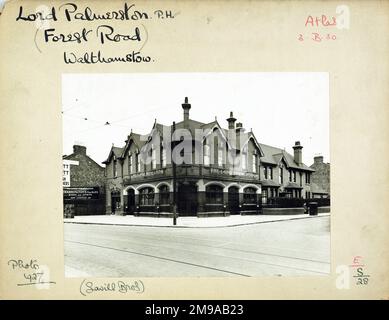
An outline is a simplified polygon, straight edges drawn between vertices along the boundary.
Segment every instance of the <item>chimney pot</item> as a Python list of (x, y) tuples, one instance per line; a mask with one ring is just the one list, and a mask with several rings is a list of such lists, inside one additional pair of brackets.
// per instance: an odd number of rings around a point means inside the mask
[(189, 111), (191, 107), (191, 105), (188, 101), (188, 97), (185, 97), (184, 102), (182, 105), (182, 107), (184, 111), (184, 121), (190, 120), (189, 119)]
[(302, 164), (302, 152), (303, 146), (301, 146), (300, 141), (296, 141), (294, 147), (293, 145), (294, 153), (294, 160), (298, 165)]
[(235, 129), (235, 126), (236, 118), (233, 117), (233, 113), (232, 110), (230, 113), (230, 117), (226, 119), (228, 123), (228, 129)]

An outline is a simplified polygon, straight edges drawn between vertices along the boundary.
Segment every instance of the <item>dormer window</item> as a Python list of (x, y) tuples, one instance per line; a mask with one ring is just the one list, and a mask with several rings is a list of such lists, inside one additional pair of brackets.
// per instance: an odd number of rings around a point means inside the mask
[(133, 172), (133, 158), (132, 154), (129, 154), (128, 163), (129, 174), (132, 174)]
[(252, 156), (252, 171), (255, 173), (257, 173), (257, 155), (254, 153)]
[(203, 149), (203, 162), (205, 166), (209, 166), (210, 164), (210, 146), (205, 143), (204, 142)]
[(244, 151), (241, 156), (242, 162), (242, 170), (245, 171), (247, 170), (247, 155)]
[(166, 166), (166, 156), (167, 158), (166, 150), (162, 145), (161, 148), (161, 164), (164, 169)]
[(140, 172), (140, 161), (141, 163), (140, 158), (140, 153), (137, 153), (136, 156), (136, 172)]
[(156, 168), (156, 148), (155, 150), (154, 146), (152, 146), (151, 153), (152, 169), (155, 170)]
[(113, 164), (113, 177), (116, 178), (117, 176), (117, 162), (116, 157), (114, 157)]
[(221, 167), (223, 166), (223, 150), (224, 149), (220, 148), (218, 150), (218, 166)]
[(280, 166), (279, 171), (279, 183), (282, 184), (283, 184), (283, 168), (284, 167)]

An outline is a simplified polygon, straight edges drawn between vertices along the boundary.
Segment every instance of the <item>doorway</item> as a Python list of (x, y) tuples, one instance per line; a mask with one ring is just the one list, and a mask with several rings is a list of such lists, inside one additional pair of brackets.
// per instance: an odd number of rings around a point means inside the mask
[(129, 214), (133, 214), (135, 211), (135, 191), (131, 188), (127, 190), (127, 213)]
[(111, 194), (111, 210), (112, 214), (116, 214), (115, 213), (120, 207), (120, 191), (112, 191)]
[(233, 186), (228, 189), (228, 204), (229, 210), (231, 214), (239, 214), (239, 188), (235, 186)]
[(196, 216), (197, 212), (198, 201), (197, 198), (197, 187), (195, 184), (189, 183), (178, 184), (177, 199), (177, 209), (178, 213), (182, 216)]

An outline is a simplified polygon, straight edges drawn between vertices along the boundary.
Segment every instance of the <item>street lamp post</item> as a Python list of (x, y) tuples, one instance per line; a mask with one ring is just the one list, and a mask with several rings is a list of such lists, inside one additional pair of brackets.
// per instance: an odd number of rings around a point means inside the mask
[(175, 146), (175, 144), (173, 141), (173, 135), (175, 131), (176, 127), (175, 122), (173, 122), (172, 140), (171, 143), (171, 158), (172, 162), (173, 178), (173, 225), (176, 225), (177, 223), (177, 194), (176, 189), (177, 185), (176, 172), (176, 162), (174, 158), (173, 157), (173, 150)]

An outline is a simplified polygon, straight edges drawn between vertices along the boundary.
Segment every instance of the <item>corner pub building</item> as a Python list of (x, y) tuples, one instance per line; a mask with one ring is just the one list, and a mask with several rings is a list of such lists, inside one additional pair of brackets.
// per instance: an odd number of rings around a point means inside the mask
[[(310, 198), (310, 174), (315, 171), (302, 163), (302, 147), (298, 141), (293, 145), (294, 152), (293, 156), (284, 150), (259, 143), (252, 132), (246, 132), (241, 123), (237, 123), (231, 111), (228, 121), (228, 129), (222, 128), (216, 119), (208, 124), (189, 119), (191, 105), (186, 97), (183, 107), (183, 121), (167, 126), (155, 122), (150, 133), (144, 136), (131, 132), (122, 148), (112, 146), (107, 159), (103, 162), (105, 166), (106, 184), (106, 214), (124, 215), (129, 214), (133, 215), (172, 216), (174, 205), (173, 189), (176, 185), (176, 208), (179, 216), (220, 216), (234, 214), (259, 214), (273, 209), (275, 214), (303, 213), (304, 198)], [(174, 152), (182, 157), (182, 162), (172, 160)]]

